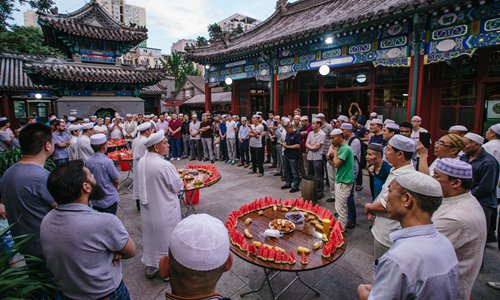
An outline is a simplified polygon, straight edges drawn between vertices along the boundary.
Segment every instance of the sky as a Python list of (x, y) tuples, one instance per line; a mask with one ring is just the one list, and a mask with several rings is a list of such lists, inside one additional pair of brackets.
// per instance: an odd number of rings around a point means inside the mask
[[(170, 53), (170, 46), (179, 39), (186, 38), (190, 38), (194, 39), (198, 36), (203, 36), (208, 37), (207, 26), (224, 19), (235, 13), (239, 13), (262, 21), (266, 19), (274, 12), (276, 0), (126, 0), (126, 3), (139, 6), (145, 7), (146, 13), (148, 33), (148, 47), (150, 47), (162, 49), (162, 53)], [(83, 6), (86, 1), (78, 0), (55, 0), (56, 5), (62, 13), (71, 12)], [(16, 7), (20, 10), (13, 15), (14, 19), (13, 24), (23, 25), (23, 12), (29, 8), (28, 6), (21, 6), (16, 0)]]

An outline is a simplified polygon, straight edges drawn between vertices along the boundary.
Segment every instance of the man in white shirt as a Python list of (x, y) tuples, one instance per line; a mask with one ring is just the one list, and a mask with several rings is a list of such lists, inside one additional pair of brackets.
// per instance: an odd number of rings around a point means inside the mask
[(138, 122), (133, 119), (133, 115), (129, 114), (126, 115), (126, 120), (124, 124), (123, 134), (127, 143), (129, 148), (131, 148), (131, 146), (132, 142), (136, 135), (136, 131), (138, 124), (136, 123)]
[(454, 247), (459, 263), (459, 279), (457, 300), (466, 300), (470, 299), (472, 289), (481, 267), (486, 239), (486, 219), (482, 208), (478, 201), (472, 194), (470, 190), (472, 186), (472, 166), (465, 162), (456, 159), (448, 158), (441, 158), (434, 169), (433, 176), (441, 185), (444, 197), (441, 205), (433, 215), (432, 220), (437, 230), (448, 238)]
[(190, 161), (191, 161), (195, 160), (197, 156), (199, 161), (203, 160), (202, 159), (201, 150), (202, 144), (201, 146), (200, 124), (201, 124), (198, 120), (196, 114), (192, 114), (192, 121), (189, 125), (190, 141), (190, 145), (191, 157)]
[(94, 153), (90, 143), (90, 138), (93, 134), (93, 132), (94, 124), (89, 122), (82, 125), (81, 130), (82, 128), (82, 135), (78, 138), (76, 146), (77, 151), (76, 151), (78, 159), (83, 160), (85, 163), (85, 160), (91, 157)]
[(428, 132), (427, 130), (421, 127), (421, 124), (422, 120), (420, 116), (413, 116), (411, 120), (413, 127), (412, 131), (411, 136), (412, 139), (418, 141), (420, 136), (420, 133), (423, 132)]
[(394, 135), (390, 140), (384, 152), (386, 159), (393, 167), (383, 186), (379, 196), (375, 199), (373, 203), (369, 203), (365, 204), (365, 211), (370, 221), (375, 221), (371, 230), (374, 237), (374, 260), (378, 259), (388, 250), (392, 243), (389, 237), (391, 232), (401, 229), (399, 222), (390, 219), (387, 213), (387, 197), (389, 193), (389, 186), (394, 179), (400, 175), (416, 171), (411, 161), (416, 148), (415, 141), (401, 135)]
[(124, 128), (122, 123), (121, 122), (121, 117), (117, 116), (114, 120), (113, 118), (113, 123), (109, 125), (110, 137), (112, 139), (119, 139), (117, 140), (123, 139), (123, 130)]
[(97, 121), (97, 125), (94, 126), (94, 131), (97, 135), (97, 133), (102, 133), (106, 135), (108, 135), (108, 128), (105, 124), (104, 126), (104, 120), (102, 118), (98, 118)]
[(264, 131), (264, 125), (260, 124), (258, 115), (254, 115), (252, 118), (252, 125), (248, 125), (250, 129), (249, 135), (250, 137), (249, 145), (250, 147), (250, 152), (252, 163), (252, 171), (249, 172), (249, 174), (257, 174), (257, 168), (259, 172), (258, 177), (262, 177), (264, 175), (263, 160), (264, 162), (263, 153), (260, 148), (264, 147), (261, 136)]
[(232, 165), (234, 165), (236, 158), (236, 139), (237, 125), (235, 121), (233, 119), (231, 114), (228, 114), (226, 124), (226, 141), (228, 149), (229, 163)]
[(306, 139), (305, 146), (307, 150), (308, 170), (308, 175), (313, 176), (317, 179), (317, 199), (320, 199), (324, 197), (323, 191), (324, 191), (324, 172), (322, 157), (324, 149), (324, 144), (326, 139), (326, 135), (321, 129), (321, 120), (318, 118), (314, 118), (312, 121), (312, 131), (308, 134)]

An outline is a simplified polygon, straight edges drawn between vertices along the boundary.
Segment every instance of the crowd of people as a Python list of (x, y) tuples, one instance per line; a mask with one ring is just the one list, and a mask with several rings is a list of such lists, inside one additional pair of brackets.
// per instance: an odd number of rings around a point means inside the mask
[[(184, 186), (170, 160), (220, 161), (245, 169), (260, 178), (269, 169), (284, 182), (281, 188), (293, 194), (300, 191), (303, 178), (315, 178), (317, 186), (316, 196), (319, 201), (334, 202), (337, 219), (345, 230), (353, 229), (357, 223), (356, 203), (363, 188), (363, 172), (368, 173), (371, 198), (364, 207), (365, 215), (372, 223), (373, 253), (376, 264), (373, 283), (360, 285), (357, 290), (360, 299), (468, 299), (482, 264), (486, 243), (497, 242), (497, 207), (500, 196), (500, 123), (489, 127), (485, 138), (460, 125), (452, 126), (446, 134), (432, 142), (430, 133), (421, 127), (422, 119), (414, 115), (410, 122), (384, 121), (372, 112), (365, 122), (361, 116), (339, 116), (329, 122), (322, 113), (306, 117), (298, 107), (293, 114), (281, 117), (269, 111), (266, 119), (259, 111), (250, 118), (230, 114), (212, 115), (209, 111), (199, 115), (152, 115), (130, 114), (108, 118), (51, 118), (47, 126), (30, 120), (16, 135), (23, 158), (5, 172), (0, 185), (0, 191), (5, 208), (0, 205), (0, 215), (9, 219), (13, 235), (35, 234), (36, 238), (23, 252), (44, 259), (47, 264), (35, 266), (50, 270), (63, 299), (97, 298), (128, 299), (128, 292), (122, 279), (120, 259), (135, 256), (135, 244), (116, 215), (119, 198), (118, 189), (120, 175), (113, 163), (106, 155), (109, 139), (124, 139), (133, 154), (133, 198), (141, 215), (143, 258), (147, 278), (159, 277), (170, 280), (172, 289), (166, 298), (223, 299), (215, 291), (216, 282), (232, 263), (226, 229), (218, 219), (201, 214), (181, 220), (178, 194)], [(8, 120), (0, 118), (0, 147), (4, 150), (13, 146), (14, 133), (8, 132)], [(58, 166), (51, 174), (42, 167), (50, 156)], [(500, 282), (491, 281), (488, 285), (500, 290)], [(429, 150), (436, 159), (429, 165)], [(80, 232), (90, 233), (82, 238)]]

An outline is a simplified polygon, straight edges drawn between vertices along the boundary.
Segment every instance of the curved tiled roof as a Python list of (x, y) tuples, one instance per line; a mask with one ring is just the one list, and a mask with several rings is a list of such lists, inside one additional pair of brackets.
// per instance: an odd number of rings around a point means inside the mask
[(147, 39), (147, 29), (126, 26), (117, 22), (95, 1), (91, 1), (80, 9), (74, 12), (67, 14), (50, 14), (42, 12), (37, 12), (39, 15), (38, 21), (43, 29), (54, 29), (68, 34), (82, 37), (121, 42), (127, 42), (136, 41), (140, 42)]
[(13, 53), (8, 53), (0, 53), (0, 91), (15, 91), (38, 90), (46, 90), (51, 88), (43, 85), (35, 85), (23, 70), (24, 60), (28, 55)]
[(322, 33), (371, 21), (375, 21), (383, 17), (411, 11), (419, 7), (426, 6), (432, 3), (444, 2), (444, 0), (323, 0), (301, 0), (290, 4), (285, 1), (278, 1), (276, 10), (271, 17), (254, 28), (225, 43), (217, 43), (195, 49), (186, 48), (188, 52), (187, 57), (198, 62), (219, 61), (232, 56), (248, 53), (257, 50), (276, 47), (312, 36), (316, 36)]
[(126, 83), (139, 84), (156, 83), (166, 76), (164, 69), (149, 69), (142, 67), (119, 66), (111, 65), (102, 65), (55, 61), (45, 62), (35, 62), (25, 63), (24, 69), (29, 73), (31, 78), (36, 81), (39, 78), (43, 78), (43, 81), (60, 81), (79, 82), (102, 83)]

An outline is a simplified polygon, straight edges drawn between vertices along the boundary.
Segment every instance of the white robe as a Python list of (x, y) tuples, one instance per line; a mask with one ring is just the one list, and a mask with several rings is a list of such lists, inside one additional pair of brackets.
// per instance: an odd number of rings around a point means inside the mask
[(77, 150), (77, 155), (78, 159), (83, 160), (84, 162), (94, 154), (94, 152), (91, 146), (90, 142), (90, 138), (86, 135), (83, 135), (78, 138), (76, 146)]
[(138, 185), (142, 196), (146, 199), (141, 199), (141, 203), (147, 203), (141, 205), (141, 218), (143, 245), (143, 254), (142, 261), (144, 265), (158, 268), (160, 257), (168, 254), (171, 233), (175, 227), (181, 220), (181, 212), (178, 194), (183, 187), (183, 183), (178, 174), (174, 166), (169, 162), (165, 160), (163, 156), (153, 152), (148, 152), (144, 157), (140, 159), (136, 173), (140, 174)]
[(69, 158), (70, 160), (74, 160), (78, 159), (77, 146), (77, 142), (79, 138), (80, 137), (74, 136), (72, 135), (71, 137), (69, 151)]
[(144, 135), (139, 135), (132, 143), (133, 165), (133, 199), (139, 199), (139, 193), (138, 184), (139, 173), (137, 172), (137, 168), (139, 160), (146, 154), (147, 150), (144, 144), (147, 139)]

